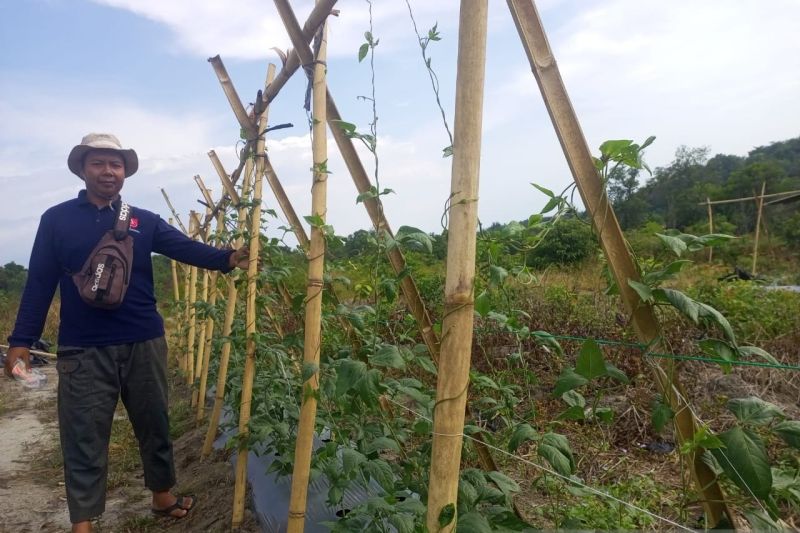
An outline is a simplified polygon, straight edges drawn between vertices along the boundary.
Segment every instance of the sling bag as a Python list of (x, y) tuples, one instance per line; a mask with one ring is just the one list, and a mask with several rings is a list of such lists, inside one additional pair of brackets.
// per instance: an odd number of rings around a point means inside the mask
[(129, 233), (131, 210), (129, 205), (120, 201), (118, 213), (116, 217), (113, 229), (106, 231), (89, 255), (80, 271), (71, 276), (83, 301), (90, 306), (106, 309), (115, 309), (121, 305), (129, 284), (133, 259), (133, 238)]

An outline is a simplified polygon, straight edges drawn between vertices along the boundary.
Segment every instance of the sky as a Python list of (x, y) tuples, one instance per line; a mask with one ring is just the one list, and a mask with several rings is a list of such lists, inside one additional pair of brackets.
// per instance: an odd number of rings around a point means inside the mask
[[(40, 215), (46, 208), (76, 196), (83, 182), (66, 169), (67, 154), (87, 132), (111, 132), (140, 155), (140, 170), (127, 180), (122, 193), (127, 203), (171, 216), (159, 190), (164, 187), (185, 223), (190, 209), (202, 210), (193, 176), (201, 175), (216, 199), (222, 190), (206, 153), (214, 148), (229, 172), (234, 169), (239, 128), (207, 58), (219, 53), (245, 105), (263, 85), (268, 62), (281, 63), (273, 48), (288, 49), (290, 42), (271, 1), (263, 0), (1, 0), (0, 11), (0, 265), (12, 261), (26, 266)], [(800, 0), (540, 0), (537, 5), (565, 83), (592, 151), (605, 140), (657, 138), (644, 157), (652, 168), (669, 165), (678, 146), (707, 146), (712, 153), (743, 155), (754, 148), (800, 135), (800, 56), (796, 25), (800, 17)], [(405, 224), (438, 233), (450, 186), (450, 159), (442, 158), (442, 149), (450, 144), (421, 55), (406, 0), (373, 0), (373, 33), (379, 42), (374, 55), (380, 185), (395, 191), (384, 198), (386, 216), (394, 230)], [(561, 190), (572, 180), (505, 2), (490, 0), (478, 216), (484, 224), (524, 219), (541, 209), (546, 199), (530, 183)], [(366, 132), (373, 113), (371, 103), (359, 97), (372, 94), (370, 62), (358, 62), (358, 50), (371, 23), (366, 0), (340, 0), (329, 30), (328, 85), (344, 119)], [(307, 116), (304, 110), (305, 81), (298, 72), (273, 101), (269, 124), (292, 123), (294, 127), (269, 134), (267, 145), (272, 163), (300, 217), (310, 214), (311, 155)], [(408, 0), (421, 33), (437, 24), (442, 40), (431, 44), (429, 54), (440, 83), (440, 97), (451, 129), (455, 88), (459, 1)], [(342, 236), (371, 225), (365, 210), (356, 201), (357, 192), (330, 138), (327, 222)], [(294, 1), (297, 18), (303, 22), (314, 3)], [(284, 220), (271, 220), (269, 232), (278, 235)], [(278, 209), (267, 186), (264, 207)], [(361, 152), (369, 173), (375, 172), (370, 154)]]

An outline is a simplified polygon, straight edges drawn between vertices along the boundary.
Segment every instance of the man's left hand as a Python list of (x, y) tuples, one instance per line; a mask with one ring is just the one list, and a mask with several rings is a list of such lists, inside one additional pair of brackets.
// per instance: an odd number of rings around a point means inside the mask
[(237, 267), (241, 269), (247, 269), (249, 264), (249, 256), (250, 254), (248, 246), (243, 246), (232, 253), (229, 258), (229, 266), (231, 269)]

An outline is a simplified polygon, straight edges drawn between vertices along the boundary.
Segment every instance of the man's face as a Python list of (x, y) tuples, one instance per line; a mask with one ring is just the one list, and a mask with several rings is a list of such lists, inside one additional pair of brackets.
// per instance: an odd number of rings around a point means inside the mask
[(114, 151), (106, 150), (92, 150), (85, 155), (83, 167), (83, 175), (88, 195), (110, 201), (116, 199), (124, 183), (125, 175), (125, 166), (123, 158)]

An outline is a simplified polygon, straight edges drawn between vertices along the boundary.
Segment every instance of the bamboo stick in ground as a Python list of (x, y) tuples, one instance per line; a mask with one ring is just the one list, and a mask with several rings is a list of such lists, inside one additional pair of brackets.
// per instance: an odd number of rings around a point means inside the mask
[[(319, 371), (315, 373), (303, 383), (301, 393), (302, 401), (295, 448), (295, 461), (293, 470), (287, 529), (289, 533), (303, 532), (307, 500), (307, 493), (310, 474), (310, 466), (317, 407), (315, 393), (319, 386)], [(312, 216), (326, 219), (327, 173), (325, 166), (328, 158), (326, 132), (326, 74), (327, 24), (322, 25), (318, 53), (314, 60), (312, 87), (312, 107), (313, 117), (312, 134), (313, 172), (312, 195)], [(321, 343), (321, 317), (325, 246), (324, 234), (319, 226), (312, 226), (310, 238), (308, 275), (305, 314), (304, 343), (304, 365), (318, 367)], [(302, 50), (307, 47), (298, 23), (286, 0), (276, 0), (276, 6), (295, 47)]]
[[(610, 267), (639, 339), (648, 346), (661, 337), (660, 325), (652, 306), (643, 304), (638, 295), (628, 284), (628, 280), (639, 280), (638, 272), (600, 178), (563, 82), (537, 10), (532, 0), (507, 0), (508, 5), (536, 80), (583, 202), (591, 216)], [(693, 442), (697, 427), (697, 422), (678, 378), (677, 367), (674, 363), (663, 365), (653, 362), (650, 366), (662, 394), (675, 414), (674, 424), (679, 442)], [(705, 510), (709, 527), (714, 527), (727, 515), (729, 524), (735, 523), (715, 474), (702, 460), (703, 449), (697, 449), (688, 455), (688, 465)]]
[(438, 371), (436, 403), (433, 419), (433, 436), (428, 503), (427, 524), (430, 531), (451, 531), (455, 530), (456, 518), (443, 528), (439, 524), (439, 514), (448, 503), (455, 505), (457, 498), (465, 412), (471, 362), (478, 190), (488, 7), (488, 0), (462, 0), (460, 10), (453, 155), (451, 185), (452, 202), (449, 214), (448, 243), (445, 290), (445, 314), (443, 319), (441, 352)]
[(752, 275), (756, 277), (757, 271), (757, 267), (758, 251), (760, 232), (765, 189), (766, 181), (762, 182), (761, 194), (757, 200), (757, 215), (755, 231), (754, 244), (752, 267)]
[[(171, 265), (171, 269), (173, 290), (174, 301), (180, 301), (180, 292), (178, 283), (177, 268), (177, 264), (176, 260), (172, 259), (170, 261)], [(168, 221), (170, 225), (173, 225), (173, 219), (170, 217)]]
[[(706, 199), (707, 210), (709, 222), (709, 234), (714, 234), (713, 218), (713, 214), (711, 202), (709, 196)], [(709, 246), (708, 253), (708, 262), (710, 263), (713, 258), (713, 247)]]
[(181, 221), (179, 216), (175, 210), (165, 190), (161, 187), (161, 191), (164, 198), (178, 225), (183, 232), (183, 233), (187, 234), (189, 233), (186, 228)]
[[(214, 402), (205, 439), (200, 457), (207, 457), (211, 452), (216, 436), (224, 400), (231, 347), (230, 337), (238, 296), (238, 290), (236, 286), (236, 274), (231, 274), (227, 279), (226, 307), (222, 329), (222, 337), (225, 339), (221, 348)], [(253, 171), (252, 158), (249, 158), (244, 169), (241, 198), (248, 198), (250, 194), (250, 187)], [(247, 207), (240, 204), (238, 210), (237, 231), (240, 236), (245, 228), (247, 214)], [(243, 240), (241, 236), (236, 238), (233, 246), (238, 249), (242, 244)]]
[[(193, 384), (199, 379), (202, 371), (202, 366), (206, 344), (206, 330), (208, 326), (208, 319), (204, 319), (200, 325), (196, 341), (196, 352)], [(201, 302), (208, 302), (209, 296), (209, 289), (211, 273), (204, 268), (202, 275), (202, 281)], [(200, 234), (204, 243), (208, 243), (210, 232), (210, 224), (208, 224)], [(206, 215), (211, 212), (213, 206), (213, 202), (210, 197), (210, 191), (204, 189), (206, 197), (210, 204), (206, 206)], [(198, 399), (198, 388), (193, 388), (192, 394), (191, 407), (196, 407)]]
[(189, 346), (190, 347), (188, 331), (190, 312), (189, 302), (191, 282), (191, 267), (185, 264), (184, 273), (184, 323), (187, 329), (184, 333), (184, 344), (180, 360), (180, 370), (186, 375), (188, 375), (187, 367)]
[[(262, 185), (263, 181), (265, 141), (263, 135), (258, 138), (255, 148), (255, 174), (253, 188), (253, 207), (251, 218), (249, 250), (250, 254), (247, 275), (246, 340), (246, 352), (239, 420), (239, 434), (242, 438), (237, 457), (232, 519), (233, 528), (237, 527), (243, 522), (249, 448), (247, 447), (253, 383), (255, 371), (255, 353), (256, 349), (254, 336), (256, 332), (256, 283), (260, 242)], [(267, 122), (267, 108), (256, 118), (258, 132), (265, 131)], [(267, 73), (266, 86), (274, 79), (275, 66), (270, 63)]]
[[(200, 375), (196, 416), (196, 423), (198, 427), (203, 421), (205, 410), (205, 398), (206, 394), (208, 373), (211, 356), (213, 336), (215, 328), (215, 318), (210, 314), (206, 321), (206, 325), (203, 358)], [(219, 292), (217, 284), (218, 280), (218, 271), (211, 272), (210, 280), (211, 294), (208, 302), (210, 307), (214, 308)], [(225, 210), (219, 210), (217, 217), (217, 222), (216, 231), (218, 240), (224, 230), (225, 216)]]
[[(194, 306), (197, 296), (198, 268), (191, 265), (190, 270), (189, 297), (187, 303), (189, 311), (188, 320), (189, 328), (187, 336), (186, 382), (191, 385), (194, 380), (194, 355), (196, 332), (196, 311)], [(190, 211), (190, 235), (193, 236), (199, 232), (199, 220), (195, 211)]]

